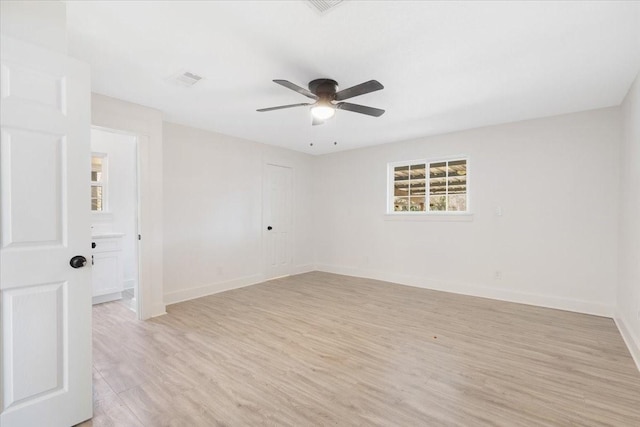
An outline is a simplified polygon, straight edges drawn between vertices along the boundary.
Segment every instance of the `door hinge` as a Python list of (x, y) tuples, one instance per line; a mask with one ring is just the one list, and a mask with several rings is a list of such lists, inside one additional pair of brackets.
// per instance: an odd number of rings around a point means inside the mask
[(138, 240), (141, 240), (141, 234), (138, 234)]

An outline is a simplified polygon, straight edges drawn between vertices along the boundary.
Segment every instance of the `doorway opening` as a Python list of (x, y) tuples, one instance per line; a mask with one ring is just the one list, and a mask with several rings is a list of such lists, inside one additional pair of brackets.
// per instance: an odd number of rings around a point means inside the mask
[(91, 220), (92, 242), (92, 287), (93, 305), (117, 300), (136, 313), (140, 319), (140, 310), (139, 213), (139, 147), (137, 135), (116, 130), (93, 126), (91, 130)]

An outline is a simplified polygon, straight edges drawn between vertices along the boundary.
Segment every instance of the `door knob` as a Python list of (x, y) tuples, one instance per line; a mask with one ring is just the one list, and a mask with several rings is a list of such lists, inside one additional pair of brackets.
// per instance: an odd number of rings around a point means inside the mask
[(268, 226), (267, 229), (267, 230), (271, 231), (269, 230), (272, 230), (272, 226)]
[(78, 255), (71, 258), (69, 263), (71, 267), (76, 268), (80, 268), (85, 266), (87, 262), (87, 260), (84, 256)]

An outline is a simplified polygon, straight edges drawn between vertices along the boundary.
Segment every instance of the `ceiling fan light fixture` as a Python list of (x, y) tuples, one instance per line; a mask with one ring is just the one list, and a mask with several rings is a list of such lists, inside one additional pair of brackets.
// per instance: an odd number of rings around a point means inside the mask
[(311, 108), (311, 113), (316, 119), (321, 120), (325, 120), (329, 119), (335, 115), (335, 111), (334, 107), (329, 104), (323, 104), (319, 103)]
[(338, 84), (335, 80), (323, 78), (310, 81), (307, 89), (285, 80), (279, 79), (272, 80), (278, 84), (314, 100), (314, 103), (303, 103), (284, 105), (273, 107), (257, 109), (258, 113), (304, 106), (309, 106), (312, 119), (312, 126), (320, 125), (335, 115), (337, 109), (378, 117), (385, 113), (385, 110), (342, 101), (355, 97), (380, 90), (385, 87), (376, 80), (371, 80), (342, 90), (338, 90)]

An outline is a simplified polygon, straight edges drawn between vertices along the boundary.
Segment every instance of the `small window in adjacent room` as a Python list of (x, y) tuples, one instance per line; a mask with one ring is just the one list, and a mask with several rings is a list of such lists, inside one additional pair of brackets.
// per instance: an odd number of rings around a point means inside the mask
[(390, 194), (389, 213), (432, 212), (468, 212), (468, 162), (466, 158), (459, 158), (449, 160), (433, 161), (422, 160), (410, 162), (394, 163), (389, 165), (390, 175)]
[(104, 212), (106, 209), (106, 198), (107, 176), (107, 158), (105, 153), (93, 153), (91, 160), (91, 212)]

